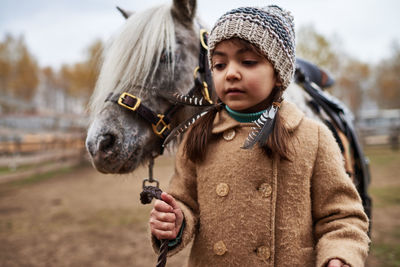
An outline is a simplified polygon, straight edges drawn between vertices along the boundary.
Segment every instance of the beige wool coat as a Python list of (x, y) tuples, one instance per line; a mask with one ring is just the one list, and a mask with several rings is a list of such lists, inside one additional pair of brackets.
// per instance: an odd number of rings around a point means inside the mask
[[(353, 267), (363, 266), (368, 253), (369, 241), (367, 234), (368, 220), (363, 210), (360, 198), (351, 180), (345, 172), (343, 159), (336, 141), (327, 127), (309, 119), (293, 104), (283, 101), (280, 112), (291, 135), (290, 149), (293, 161), (281, 160), (276, 156), (270, 158), (257, 146), (250, 150), (241, 149), (253, 123), (240, 123), (231, 118), (224, 109), (216, 115), (212, 132), (218, 138), (209, 145), (205, 160), (202, 164), (196, 165), (184, 158), (182, 150), (184, 139), (177, 154), (175, 172), (167, 191), (176, 198), (184, 214), (185, 224), (181, 243), (169, 252), (170, 257), (194, 240), (188, 266), (325, 266), (330, 259), (338, 258)], [(157, 250), (157, 242), (153, 236), (153, 246)]]

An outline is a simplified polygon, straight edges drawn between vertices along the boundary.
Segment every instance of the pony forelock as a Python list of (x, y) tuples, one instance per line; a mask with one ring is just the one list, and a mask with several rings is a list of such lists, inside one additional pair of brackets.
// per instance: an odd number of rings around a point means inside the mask
[(161, 56), (166, 57), (166, 67), (172, 78), (175, 61), (175, 31), (170, 4), (154, 7), (139, 13), (135, 13), (128, 18), (125, 24), (117, 35), (109, 42), (104, 50), (102, 65), (95, 89), (89, 104), (90, 113), (93, 115), (97, 114), (108, 94), (112, 91), (118, 94), (128, 90), (140, 97), (145, 94), (145, 83), (151, 83), (154, 77), (155, 72), (159, 66)]

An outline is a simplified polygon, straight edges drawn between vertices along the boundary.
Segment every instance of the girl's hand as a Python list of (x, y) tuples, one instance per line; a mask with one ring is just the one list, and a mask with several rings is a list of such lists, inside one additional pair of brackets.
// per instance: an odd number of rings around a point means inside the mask
[(164, 192), (160, 195), (163, 201), (159, 200), (155, 200), (154, 206), (151, 212), (149, 221), (151, 232), (157, 239), (168, 239), (170, 240), (175, 239), (182, 225), (183, 219), (183, 214), (180, 208), (174, 198), (170, 195)]
[(341, 260), (337, 259), (333, 259), (331, 260), (330, 260), (327, 266), (328, 267), (349, 267), (349, 265), (343, 263)]

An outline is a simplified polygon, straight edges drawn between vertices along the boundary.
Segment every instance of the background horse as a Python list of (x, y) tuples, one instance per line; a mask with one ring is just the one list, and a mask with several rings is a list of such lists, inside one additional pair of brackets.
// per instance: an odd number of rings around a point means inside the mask
[[(105, 173), (126, 173), (134, 171), (138, 166), (145, 163), (162, 152), (163, 133), (159, 133), (166, 129), (170, 130), (199, 110), (185, 105), (174, 108), (176, 103), (163, 96), (177, 93), (187, 95), (193, 86), (193, 71), (198, 65), (202, 39), (200, 33), (202, 22), (195, 16), (196, 0), (174, 0), (172, 5), (164, 5), (152, 8), (140, 13), (130, 13), (122, 11), (127, 20), (125, 25), (105, 50), (99, 78), (90, 102), (91, 123), (88, 132), (86, 144), (94, 166), (98, 171)], [(303, 88), (318, 90), (318, 86), (309, 79), (312, 75), (304, 68), (301, 76), (297, 75), (297, 83), (292, 83), (285, 93), (285, 98), (294, 103), (309, 117), (331, 124), (338, 137), (343, 131), (323, 109), (318, 109), (319, 101), (314, 101), (315, 96)], [(366, 193), (369, 178), (355, 176), (354, 180), (361, 195)], [(129, 101), (122, 104), (120, 96), (124, 93), (128, 93)], [(362, 163), (354, 162), (350, 165), (357, 167), (365, 163), (362, 153)], [(369, 199), (362, 196), (365, 208)], [(352, 129), (352, 122), (347, 119), (347, 123)], [(354, 147), (352, 140), (346, 143)], [(344, 136), (350, 136), (345, 131)]]

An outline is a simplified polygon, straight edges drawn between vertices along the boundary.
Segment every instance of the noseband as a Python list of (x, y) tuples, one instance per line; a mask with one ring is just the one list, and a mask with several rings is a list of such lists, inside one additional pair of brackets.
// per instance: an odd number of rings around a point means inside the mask
[(201, 100), (192, 97), (196, 93), (200, 93), (209, 104), (213, 104), (209, 95), (212, 91), (212, 81), (211, 72), (208, 63), (207, 53), (208, 49), (207, 45), (207, 38), (208, 34), (206, 30), (202, 29), (200, 32), (200, 41), (199, 64), (194, 71), (194, 86), (192, 87), (187, 95), (183, 95), (175, 94), (171, 96), (160, 94), (160, 96), (166, 99), (174, 104), (163, 115), (153, 111), (145, 105), (142, 102), (140, 98), (127, 92), (123, 92), (122, 94), (116, 94), (112, 92), (106, 98), (105, 102), (109, 101), (117, 104), (137, 114), (152, 125), (153, 132), (162, 139), (165, 140), (171, 132), (171, 121), (173, 116), (184, 104), (202, 106)]

